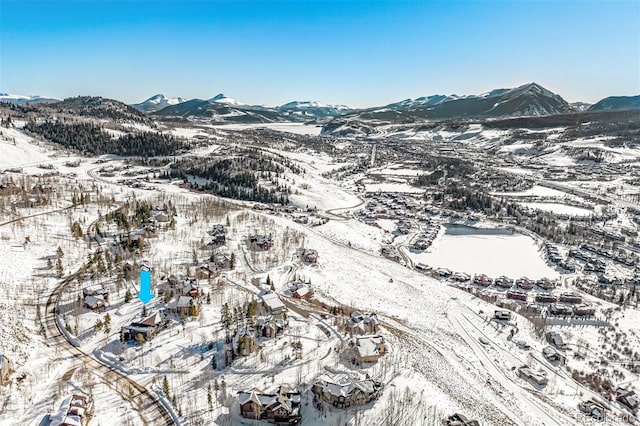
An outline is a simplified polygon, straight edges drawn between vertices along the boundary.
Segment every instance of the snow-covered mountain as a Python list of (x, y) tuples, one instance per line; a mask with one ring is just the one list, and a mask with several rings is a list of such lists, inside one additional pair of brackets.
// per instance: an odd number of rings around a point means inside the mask
[(345, 113), (353, 111), (353, 109), (344, 105), (335, 105), (325, 104), (315, 101), (293, 101), (275, 108), (280, 112), (286, 116), (292, 116), (292, 118), (310, 119), (330, 117), (336, 117)]
[(245, 104), (240, 102), (221, 93), (219, 93), (219, 94), (210, 99), (209, 100), (209, 101), (226, 104), (236, 106), (242, 106), (247, 104)]
[(196, 99), (192, 99), (176, 105), (171, 105), (153, 113), (156, 116), (163, 119), (195, 121), (204, 121), (212, 123), (266, 123), (288, 121), (279, 112), (272, 108), (261, 107), (257, 107), (239, 104), (232, 104), (233, 100), (229, 98), (217, 96), (209, 100)]
[(573, 102), (569, 104), (579, 112), (586, 111), (592, 104), (585, 102)]
[(0, 102), (5, 102), (19, 104), (44, 103), (51, 103), (58, 102), (61, 100), (59, 99), (43, 97), (36, 95), (30, 96), (20, 95), (5, 93), (0, 93)]
[(398, 121), (434, 119), (465, 118), (483, 118), (541, 116), (576, 112), (575, 108), (558, 95), (535, 83), (530, 83), (514, 88), (508, 89), (497, 89), (478, 95), (435, 95), (413, 99), (407, 99), (381, 107), (372, 108), (345, 115), (345, 118), (353, 119), (387, 121), (393, 122)]
[(591, 112), (596, 111), (611, 111), (634, 110), (640, 109), (640, 95), (635, 96), (614, 96), (605, 98), (599, 101), (587, 109)]
[(140, 103), (131, 105), (133, 107), (143, 112), (152, 112), (160, 110), (166, 107), (172, 105), (176, 105), (186, 101), (185, 99), (180, 97), (170, 98), (162, 94), (157, 94)]

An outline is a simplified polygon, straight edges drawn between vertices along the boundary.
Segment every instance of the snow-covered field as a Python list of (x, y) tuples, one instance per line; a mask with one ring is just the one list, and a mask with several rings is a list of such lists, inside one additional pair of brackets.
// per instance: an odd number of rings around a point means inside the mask
[(520, 204), (526, 207), (537, 210), (553, 212), (553, 213), (570, 215), (571, 216), (588, 216), (593, 214), (593, 211), (584, 208), (572, 206), (564, 204), (558, 203), (540, 203), (532, 202), (530, 203), (524, 202)]
[(367, 193), (368, 192), (385, 192), (408, 193), (420, 193), (424, 191), (407, 183), (386, 182), (384, 183), (365, 183)]
[(418, 254), (410, 253), (415, 262), (420, 262), (436, 268), (446, 268), (454, 271), (472, 274), (485, 274), (492, 277), (505, 275), (515, 279), (524, 276), (534, 279), (558, 277), (558, 273), (547, 265), (541, 257), (539, 248), (533, 239), (525, 235), (449, 235), (445, 234), (435, 240), (433, 245), (427, 252)]
[(265, 128), (273, 130), (291, 133), (313, 135), (319, 135), (321, 131), (321, 126), (308, 125), (303, 123), (295, 123), (266, 123), (244, 124), (227, 124), (210, 126), (213, 128), (223, 130), (240, 130), (260, 128)]
[(499, 192), (493, 193), (493, 195), (500, 196), (520, 197), (535, 196), (541, 197), (560, 198), (565, 198), (576, 197), (564, 192), (555, 189), (539, 185), (534, 185), (533, 187), (524, 191), (516, 192)]

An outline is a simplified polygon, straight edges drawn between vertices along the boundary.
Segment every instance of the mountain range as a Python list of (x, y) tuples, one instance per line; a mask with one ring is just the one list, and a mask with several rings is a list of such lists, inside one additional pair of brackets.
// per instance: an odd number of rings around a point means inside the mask
[(636, 96), (618, 96), (608, 97), (601, 100), (589, 107), (587, 111), (612, 111), (631, 110), (640, 109), (640, 95)]
[(6, 93), (0, 93), (0, 102), (14, 103), (15, 104), (52, 103), (59, 102), (61, 99), (49, 98), (43, 97), (35, 95), (31, 96), (18, 95)]
[(168, 97), (162, 94), (157, 94), (142, 102), (130, 106), (117, 101), (98, 97), (83, 97), (69, 98), (62, 101), (53, 98), (0, 94), (0, 101), (21, 104), (43, 103), (55, 109), (72, 109), (91, 116), (93, 109), (98, 116), (103, 116), (109, 111), (119, 118), (148, 121), (152, 118), (171, 121), (192, 121), (216, 124), (229, 123), (266, 123), (291, 121), (306, 122), (319, 121), (323, 123), (330, 121), (335, 125), (341, 122), (403, 123), (452, 119), (491, 119), (517, 117), (536, 117), (584, 112), (632, 110), (640, 109), (640, 96), (608, 97), (592, 105), (578, 102), (570, 104), (561, 97), (536, 83), (530, 83), (514, 88), (497, 89), (478, 95), (432, 95), (398, 101), (384, 106), (358, 109), (342, 105), (330, 105), (312, 101), (294, 101), (278, 106), (248, 105), (222, 94), (206, 99), (187, 99), (179, 97)]

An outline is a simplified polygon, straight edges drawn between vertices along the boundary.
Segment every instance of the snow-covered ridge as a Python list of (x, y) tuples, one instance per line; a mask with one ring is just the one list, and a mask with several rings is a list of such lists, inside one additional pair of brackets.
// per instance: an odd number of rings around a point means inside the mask
[(21, 104), (32, 103), (51, 103), (60, 101), (60, 99), (43, 97), (39, 95), (30, 95), (30, 96), (14, 94), (6, 93), (0, 93), (0, 102), (4, 102)]
[(326, 104), (316, 101), (292, 101), (287, 103), (280, 106), (279, 108), (283, 109), (298, 108), (302, 109), (305, 108), (332, 108), (338, 110), (350, 110), (351, 108), (345, 105), (340, 105)]

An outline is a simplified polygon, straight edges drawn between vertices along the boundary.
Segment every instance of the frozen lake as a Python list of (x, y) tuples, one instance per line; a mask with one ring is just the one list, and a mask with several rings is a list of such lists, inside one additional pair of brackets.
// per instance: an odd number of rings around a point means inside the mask
[(440, 238), (436, 239), (428, 251), (420, 254), (410, 253), (413, 260), (437, 268), (445, 268), (458, 272), (464, 272), (472, 275), (483, 273), (493, 277), (505, 275), (515, 279), (524, 276), (534, 279), (545, 277), (550, 278), (556, 278), (560, 275), (545, 263), (534, 240), (530, 236), (514, 233), (506, 229), (475, 228), (462, 225), (446, 225), (447, 230)]

